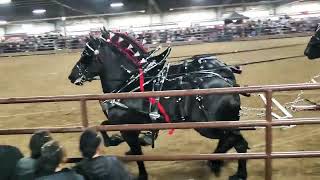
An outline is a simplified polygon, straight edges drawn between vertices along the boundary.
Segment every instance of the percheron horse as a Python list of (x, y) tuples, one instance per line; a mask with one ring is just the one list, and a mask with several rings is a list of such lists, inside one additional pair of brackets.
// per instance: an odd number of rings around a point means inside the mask
[(315, 35), (312, 36), (304, 52), (305, 56), (306, 56), (311, 60), (318, 58), (320, 58), (320, 24), (319, 24), (316, 30)]
[[(99, 77), (104, 93), (155, 91), (216, 88), (233, 87), (237, 86), (234, 73), (239, 73), (237, 67), (229, 66), (210, 56), (196, 56), (179, 64), (175, 65), (165, 62), (172, 48), (167, 48), (164, 52), (156, 56), (156, 51), (147, 52), (140, 44), (126, 34), (103, 30), (101, 31), (101, 37), (97, 38), (91, 36), (87, 39), (87, 43), (79, 61), (74, 66), (69, 76), (69, 80), (76, 85), (82, 85), (87, 81), (91, 81)], [(204, 122), (211, 121), (239, 121), (240, 97), (238, 94), (216, 94), (212, 95), (201, 96), (197, 95), (185, 97), (143, 98), (139, 99), (108, 100), (103, 103), (104, 104), (108, 120), (106, 124), (114, 125), (119, 124), (136, 124), (170, 122), (191, 122), (200, 121)], [(225, 153), (232, 148), (235, 148), (238, 153), (246, 153), (249, 145), (238, 129), (222, 128), (217, 129), (209, 128), (205, 129), (195, 129), (198, 133), (207, 138), (220, 139), (214, 153)], [(120, 131), (121, 135), (130, 148), (130, 154), (137, 155), (143, 155), (139, 137), (140, 131)], [(230, 180), (243, 180), (247, 178), (247, 161), (243, 159), (238, 160), (238, 167), (237, 171), (234, 175), (229, 177)], [(223, 161), (218, 160), (208, 161), (209, 168), (218, 176), (223, 165)], [(139, 180), (145, 180), (149, 178), (143, 161), (138, 161), (139, 175)], [(105, 145), (117, 145), (113, 138), (109, 137), (106, 132), (102, 132)], [(157, 131), (152, 133), (156, 137)]]

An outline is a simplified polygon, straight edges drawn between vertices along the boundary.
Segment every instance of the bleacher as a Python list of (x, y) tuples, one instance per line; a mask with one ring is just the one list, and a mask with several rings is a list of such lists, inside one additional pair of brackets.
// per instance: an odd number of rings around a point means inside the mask
[[(247, 38), (260, 36), (275, 35), (310, 32), (314, 31), (320, 21), (319, 18), (295, 20), (281, 18), (276, 21), (269, 20), (263, 21), (248, 21), (245, 23), (241, 23), (233, 22), (222, 25), (206, 26), (193, 25), (192, 27), (184, 28), (174, 28), (158, 30), (152, 30), (138, 31), (134, 32), (130, 30), (120, 30), (123, 32), (127, 32), (132, 36), (145, 43), (151, 45), (162, 43), (184, 42), (201, 41), (207, 42), (228, 41), (240, 38)], [(0, 53), (32, 52), (37, 51), (45, 51), (69, 49), (81, 49), (85, 43), (85, 37), (89, 34), (79, 35), (69, 35), (65, 36), (60, 33), (54, 32), (50, 32), (40, 35), (31, 35), (21, 34), (4, 36), (4, 41), (0, 43)], [(96, 29), (93, 33), (97, 33)]]

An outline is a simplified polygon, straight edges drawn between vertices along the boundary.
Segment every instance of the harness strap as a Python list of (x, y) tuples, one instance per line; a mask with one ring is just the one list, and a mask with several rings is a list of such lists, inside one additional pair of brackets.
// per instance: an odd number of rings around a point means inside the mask
[[(157, 103), (157, 108), (158, 106), (159, 111), (163, 116), (164, 118), (167, 123), (171, 123), (171, 122), (170, 118), (162, 104), (159, 102), (157, 102), (155, 98), (149, 98), (149, 102), (153, 105)], [(144, 75), (143, 70), (140, 65), (139, 69), (140, 77), (139, 79), (140, 89), (141, 92), (144, 92)], [(174, 131), (174, 129), (170, 129), (169, 131), (169, 135), (172, 135)]]

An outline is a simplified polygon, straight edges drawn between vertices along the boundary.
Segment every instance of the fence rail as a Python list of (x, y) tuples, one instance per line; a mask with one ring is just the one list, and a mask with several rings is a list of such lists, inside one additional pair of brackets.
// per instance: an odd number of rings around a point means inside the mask
[[(136, 160), (151, 161), (205, 160), (226, 159), (230, 160), (239, 159), (265, 159), (265, 180), (272, 180), (272, 159), (279, 158), (305, 158), (320, 157), (320, 151), (308, 151), (286, 152), (272, 152), (272, 126), (297, 125), (303, 125), (320, 124), (320, 118), (308, 118), (290, 119), (273, 121), (271, 116), (272, 110), (272, 92), (304, 90), (311, 90), (320, 89), (320, 83), (309, 84), (293, 84), (277, 85), (257, 86), (245, 87), (225, 88), (190, 90), (182, 90), (155, 92), (129, 93), (106, 94), (100, 95), (83, 95), (61, 96), (20, 97), (12, 98), (0, 98), (0, 104), (34, 103), (49, 102), (80, 101), (80, 105), (82, 118), (82, 126), (68, 127), (47, 127), (33, 128), (11, 129), (0, 129), (0, 135), (25, 134), (29, 134), (40, 129), (46, 129), (54, 133), (63, 133), (80, 132), (89, 127), (99, 130), (116, 131), (149, 130), (160, 129), (171, 129), (214, 128), (229, 128), (252, 127), (265, 127), (265, 135), (266, 149), (264, 153), (260, 153), (214, 154), (208, 154), (170, 155), (163, 156), (159, 155), (129, 156), (119, 156), (120, 159), (127, 161), (136, 161)], [(130, 99), (154, 97), (190, 96), (195, 95), (223, 94), (238, 93), (257, 93), (262, 91), (266, 96), (266, 120), (244, 121), (203, 122), (187, 123), (170, 123), (148, 124), (140, 124), (120, 125), (96, 126), (90, 127), (89, 125), (86, 102), (92, 100), (119, 99)], [(70, 158), (67, 162), (74, 162), (79, 160), (79, 158)]]

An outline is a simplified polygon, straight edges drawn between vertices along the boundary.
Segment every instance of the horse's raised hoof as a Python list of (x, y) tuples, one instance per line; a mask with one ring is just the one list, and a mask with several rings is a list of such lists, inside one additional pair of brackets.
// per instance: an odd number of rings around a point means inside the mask
[(148, 175), (139, 175), (138, 177), (134, 178), (134, 180), (148, 180)]
[(134, 155), (132, 151), (130, 150), (126, 152), (125, 151), (125, 155)]
[(239, 175), (235, 174), (235, 175), (229, 177), (229, 180), (247, 180), (247, 177), (243, 177)]
[(223, 161), (219, 160), (215, 160), (213, 161), (208, 161), (208, 165), (213, 173), (214, 173), (216, 177), (219, 177), (221, 173), (221, 168), (223, 167), (224, 163)]
[[(110, 146), (117, 146), (123, 142), (124, 142), (124, 140), (122, 136), (117, 134), (115, 134), (110, 137), (110, 141), (107, 145)], [(106, 142), (105, 145), (106, 146)]]
[(140, 145), (143, 146), (148, 146), (152, 145), (152, 136), (146, 135), (142, 136), (144, 137), (139, 138)]

